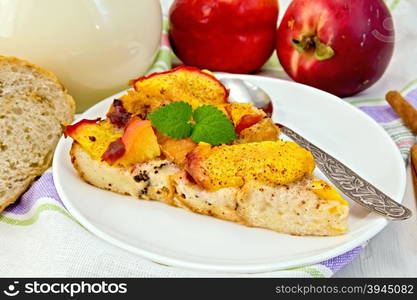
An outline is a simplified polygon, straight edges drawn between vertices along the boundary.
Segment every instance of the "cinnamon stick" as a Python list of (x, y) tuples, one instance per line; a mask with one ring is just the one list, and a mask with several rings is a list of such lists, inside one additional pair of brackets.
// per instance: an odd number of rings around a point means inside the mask
[(387, 101), (398, 115), (399, 115), (406, 125), (412, 130), (414, 134), (417, 134), (417, 111), (401, 94), (397, 91), (389, 91), (385, 97)]

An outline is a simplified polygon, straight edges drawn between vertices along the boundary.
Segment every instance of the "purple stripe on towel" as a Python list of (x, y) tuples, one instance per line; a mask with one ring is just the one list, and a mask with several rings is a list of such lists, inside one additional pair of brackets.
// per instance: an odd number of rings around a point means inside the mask
[(37, 181), (35, 181), (25, 194), (23, 194), (17, 202), (11, 205), (4, 210), (16, 214), (24, 214), (28, 212), (39, 198), (44, 197), (48, 197), (56, 200), (59, 204), (63, 206), (63, 205), (58, 195), (54, 185), (52, 173), (47, 172), (43, 174)]
[[(360, 106), (359, 109), (360, 109), (364, 112), (370, 116), (376, 121), (380, 123), (388, 123), (393, 121), (399, 118), (399, 117), (389, 105), (387, 104), (388, 105), (378, 106)], [(413, 106), (417, 108), (417, 89), (414, 89), (405, 95), (405, 97)]]
[(397, 114), (393, 111), (391, 107), (387, 105), (385, 106), (362, 106), (358, 108), (370, 116), (376, 121), (380, 123), (388, 123), (393, 121), (399, 118)]
[(323, 262), (321, 264), (327, 267), (334, 273), (338, 272), (338, 271), (346, 265), (350, 263), (353, 259), (357, 257), (363, 249), (362, 245), (357, 247), (343, 254)]
[(405, 97), (416, 109), (417, 107), (417, 88), (415, 89), (414, 89), (409, 92), (405, 95)]

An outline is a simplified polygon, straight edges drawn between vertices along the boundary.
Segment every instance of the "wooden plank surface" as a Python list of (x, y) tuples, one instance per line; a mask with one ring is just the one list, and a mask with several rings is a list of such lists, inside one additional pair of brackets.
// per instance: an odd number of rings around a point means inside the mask
[(404, 204), (413, 211), (413, 217), (407, 221), (397, 222), (392, 222), (380, 233), (370, 241), (360, 256), (353, 261), (353, 262), (337, 273), (335, 277), (417, 277), (417, 222), (416, 201), (414, 197), (410, 168), (408, 166), (407, 173), (407, 188), (404, 200)]

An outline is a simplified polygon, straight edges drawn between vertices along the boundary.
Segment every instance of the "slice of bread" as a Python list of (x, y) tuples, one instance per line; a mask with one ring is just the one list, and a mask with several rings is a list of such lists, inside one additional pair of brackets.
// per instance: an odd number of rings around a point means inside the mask
[(6, 57), (0, 56), (0, 212), (6, 207), (17, 200), (22, 193), (26, 190), (36, 177), (41, 175), (50, 165), (55, 147), (63, 131), (63, 126), (72, 122), (75, 110), (75, 104), (73, 99), (67, 92), (54, 74), (38, 66), (14, 57)]

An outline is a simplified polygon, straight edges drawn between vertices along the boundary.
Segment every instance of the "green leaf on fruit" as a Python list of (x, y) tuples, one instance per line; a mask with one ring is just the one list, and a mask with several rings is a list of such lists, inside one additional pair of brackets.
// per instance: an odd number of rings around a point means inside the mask
[(191, 138), (195, 143), (204, 142), (214, 145), (226, 144), (231, 142), (237, 138), (234, 127), (231, 121), (227, 118), (225, 114), (217, 108), (213, 106), (209, 105), (201, 106), (194, 111), (194, 119), (196, 123), (193, 130)]
[(148, 119), (152, 121), (152, 125), (156, 128), (163, 134), (170, 137), (177, 139), (181, 139), (187, 137), (191, 135), (192, 127), (190, 120), (192, 116), (192, 108), (190, 104), (183, 102), (174, 102), (164, 106), (153, 112), (148, 115)]
[(204, 105), (197, 108), (193, 114), (191, 105), (184, 102), (174, 102), (160, 108), (148, 115), (148, 119), (152, 121), (153, 126), (164, 135), (177, 139), (181, 139), (189, 136), (195, 143), (204, 142), (214, 145), (226, 144), (231, 142), (237, 138), (234, 127), (232, 123), (223, 112), (216, 107), (211, 105)]

